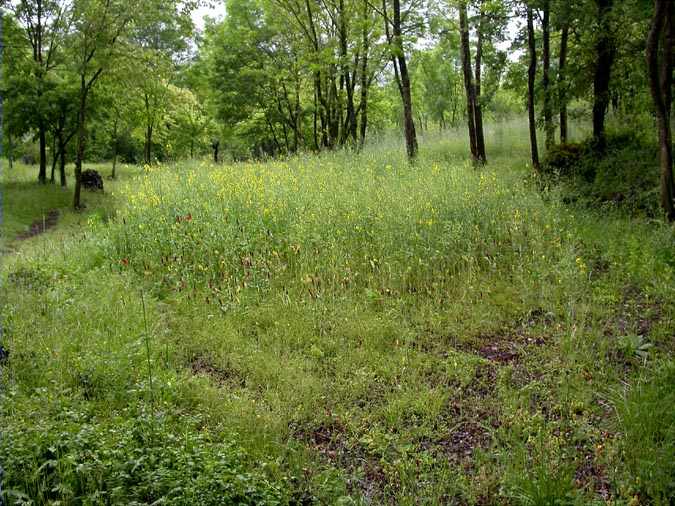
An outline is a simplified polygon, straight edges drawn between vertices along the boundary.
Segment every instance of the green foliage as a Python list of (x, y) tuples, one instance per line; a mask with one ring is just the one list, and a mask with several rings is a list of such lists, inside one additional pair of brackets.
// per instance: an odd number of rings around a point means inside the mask
[(607, 140), (607, 150), (603, 153), (598, 153), (592, 139), (581, 143), (556, 146), (548, 152), (542, 164), (553, 180), (562, 178), (564, 192), (568, 200), (573, 201), (581, 200), (593, 205), (607, 204), (620, 207), (634, 213), (650, 216), (658, 216), (660, 212), (658, 206), (658, 150), (656, 145), (639, 134), (625, 132), (609, 133)]
[(543, 161), (542, 166), (545, 172), (555, 175), (566, 176), (571, 174), (576, 166), (579, 164), (584, 153), (584, 145), (577, 143), (569, 143), (565, 144), (557, 144), (547, 151), (545, 159)]
[[(98, 419), (69, 399), (55, 397), (46, 409), (42, 402), (34, 404), (31, 411), (4, 413), (3, 437), (0, 441), (0, 458), (6, 470), (3, 485), (4, 498), (11, 504), (81, 503), (96, 504), (154, 504), (158, 503), (214, 505), (218, 504), (265, 505), (282, 504), (282, 489), (269, 483), (262, 474), (248, 470), (242, 465), (243, 453), (226, 435), (214, 437), (196, 430), (201, 422), (197, 417), (185, 416), (170, 418), (126, 410), (107, 419)], [(5, 409), (12, 403), (12, 395), (3, 395), (2, 404)]]

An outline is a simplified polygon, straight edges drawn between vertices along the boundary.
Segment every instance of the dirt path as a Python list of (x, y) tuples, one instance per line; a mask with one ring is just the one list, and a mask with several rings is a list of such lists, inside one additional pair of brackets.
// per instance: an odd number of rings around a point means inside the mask
[(55, 209), (49, 211), (41, 219), (33, 221), (33, 222), (28, 230), (16, 236), (16, 240), (25, 240), (36, 236), (43, 233), (57, 225), (59, 216), (59, 211)]

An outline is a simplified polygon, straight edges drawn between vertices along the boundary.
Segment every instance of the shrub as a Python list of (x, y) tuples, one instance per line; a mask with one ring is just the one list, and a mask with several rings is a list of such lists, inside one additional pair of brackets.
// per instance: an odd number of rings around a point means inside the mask
[(569, 175), (573, 168), (578, 165), (584, 153), (584, 145), (577, 143), (564, 143), (552, 147), (547, 153), (542, 165), (544, 173), (562, 175)]
[(556, 146), (550, 150), (542, 164), (546, 177), (554, 183), (562, 185), (565, 200), (587, 202), (592, 205), (607, 203), (618, 206), (631, 212), (655, 216), (659, 214), (657, 197), (659, 184), (657, 146), (631, 132), (619, 132), (608, 135), (605, 151), (601, 153), (592, 139), (579, 144), (565, 144)]

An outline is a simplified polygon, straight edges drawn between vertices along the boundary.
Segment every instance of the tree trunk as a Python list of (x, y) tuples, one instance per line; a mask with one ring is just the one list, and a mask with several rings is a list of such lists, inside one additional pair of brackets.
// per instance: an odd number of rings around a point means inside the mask
[(550, 0), (544, 0), (542, 26), (543, 44), (543, 52), (542, 56), (543, 64), (543, 72), (542, 81), (544, 97), (543, 104), (544, 112), (545, 146), (548, 151), (555, 143), (555, 129), (553, 121), (553, 108), (552, 93), (550, 79)]
[(567, 20), (562, 29), (560, 47), (558, 76), (559, 108), (560, 134), (560, 142), (564, 144), (568, 142), (567, 100), (566, 91), (566, 86), (567, 86), (565, 73), (566, 69), (567, 54), (569, 34), (569, 23)]
[(88, 89), (86, 84), (84, 74), (81, 78), (80, 101), (78, 113), (78, 131), (77, 136), (78, 140), (76, 153), (75, 168), (75, 185), (73, 206), (77, 210), (81, 209), (81, 180), (82, 166), (85, 152), (86, 134), (86, 104)]
[(57, 136), (55, 133), (52, 140), (52, 161), (51, 166), (50, 183), (53, 184), (55, 183), (55, 172), (57, 161), (58, 156), (58, 152), (56, 148)]
[(344, 86), (347, 100), (346, 107), (346, 116), (343, 125), (341, 140), (344, 144), (351, 136), (351, 141), (355, 144), (357, 141), (357, 131), (356, 112), (354, 98), (355, 83), (350, 70), (350, 66), (348, 62), (348, 33), (346, 20), (347, 16), (345, 8), (344, 0), (339, 0), (338, 4), (339, 10), (339, 35), (341, 62), (341, 82)]
[(10, 171), (13, 169), (13, 164), (14, 160), (13, 153), (13, 140), (11, 134), (8, 133), (8, 147), (7, 151), (8, 163), (8, 167)]
[(485, 15), (483, 11), (482, 0), (481, 2), (480, 19), (479, 23), (477, 40), (476, 57), (474, 105), (476, 136), (476, 145), (478, 160), (483, 164), (487, 163), (483, 124), (481, 97), (482, 65), (482, 61), (484, 32), (485, 24), (484, 26)]
[(399, 69), (401, 84), (400, 90), (403, 104), (404, 120), (404, 128), (407, 154), (409, 159), (412, 160), (416, 157), (418, 149), (412, 105), (411, 86), (403, 46), (401, 28), (401, 19), (400, 0), (393, 0), (393, 35), (397, 53), (396, 57)]
[(528, 76), (528, 114), (532, 165), (536, 173), (540, 173), (540, 165), (538, 151), (535, 112), (535, 83), (537, 62), (533, 15), (532, 7), (527, 6), (527, 31), (529, 59)]
[(361, 88), (360, 93), (361, 93), (359, 106), (360, 110), (360, 122), (359, 143), (360, 149), (364, 147), (367, 129), (367, 125), (368, 117), (367, 113), (368, 103), (368, 89), (369, 87), (367, 71), (368, 73), (368, 56), (367, 58), (368, 48), (366, 29), (364, 27), (364, 52), (361, 64), (361, 82), (360, 84)]
[(654, 102), (657, 118), (661, 175), (660, 180), (660, 192), (661, 206), (668, 220), (675, 221), (675, 185), (673, 181), (673, 156), (671, 122), (673, 71), (673, 55), (675, 32), (673, 18), (675, 8), (672, 0), (655, 0), (655, 10), (647, 42), (646, 54), (651, 94)]
[(66, 143), (63, 139), (63, 137), (61, 134), (59, 141), (59, 163), (60, 185), (62, 188), (66, 188), (67, 184), (65, 168), (66, 162)]
[[(319, 152), (320, 146), (319, 148), (318, 127), (318, 107), (319, 107), (318, 103), (317, 92), (316, 87), (314, 87), (314, 98), (313, 121), (313, 137), (315, 150)], [(268, 122), (269, 124), (269, 119)]]
[(218, 141), (214, 141), (216, 142), (212, 142), (213, 154), (213, 159), (216, 164), (219, 162), (219, 146), (220, 142)]
[(593, 136), (599, 151), (604, 152), (606, 146), (605, 129), (605, 119), (610, 99), (609, 89), (611, 76), (611, 69), (614, 58), (614, 42), (612, 38), (609, 18), (614, 0), (595, 0), (598, 7), (598, 25), (597, 29), (598, 37), (596, 45), (596, 63), (594, 81), (593, 128)]
[(116, 168), (117, 162), (119, 141), (118, 136), (118, 132), (119, 116), (118, 114), (115, 118), (113, 125), (113, 147), (112, 145), (113, 151), (113, 157), (112, 164), (111, 179), (116, 179)]
[(67, 141), (64, 136), (65, 120), (65, 115), (62, 115), (59, 119), (57, 128), (54, 135), (55, 146), (54, 153), (54, 165), (52, 169), (52, 181), (54, 178), (54, 167), (58, 159), (59, 166), (60, 184), (62, 187), (66, 187), (65, 166), (66, 149)]
[(118, 156), (117, 144), (116, 142), (113, 148), (113, 157), (112, 164), (111, 179), (116, 179), (116, 168)]
[(47, 180), (47, 171), (46, 166), (47, 162), (46, 157), (46, 130), (43, 119), (40, 119), (38, 127), (39, 147), (39, 172), (38, 181), (42, 184), (46, 184)]
[(473, 161), (476, 162), (480, 159), (479, 157), (475, 119), (475, 89), (473, 83), (471, 68), (471, 61), (467, 6), (465, 0), (459, 4), (460, 32), (460, 39), (461, 47), (460, 51), (467, 105), (467, 116), (469, 135), (471, 156)]
[(146, 164), (150, 164), (152, 155), (152, 146), (153, 126), (149, 123), (146, 128), (145, 138), (144, 155), (144, 160)]

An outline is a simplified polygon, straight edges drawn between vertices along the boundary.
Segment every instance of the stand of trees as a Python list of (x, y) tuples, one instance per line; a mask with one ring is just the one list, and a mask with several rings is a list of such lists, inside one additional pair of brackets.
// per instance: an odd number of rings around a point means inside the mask
[(488, 162), (483, 122), (527, 111), (533, 170), (541, 171), (538, 130), (542, 128), (545, 151), (569, 140), (568, 111), (582, 109), (591, 123), (593, 144), (601, 156), (607, 146), (606, 123), (610, 110), (619, 115), (648, 110), (660, 148), (661, 206), (670, 220), (675, 219), (671, 120), (673, 56), (673, 1), (618, 2), (614, 0), (430, 0), (226, 0), (223, 20), (208, 19), (203, 33), (195, 33), (190, 16), (198, 1), (162, 0), (0, 0), (4, 15), (5, 54), (2, 91), (5, 101), (4, 143), (9, 161), (28, 146), (36, 158), (38, 182), (67, 184), (66, 165), (75, 163), (75, 207), (79, 206), (79, 174), (85, 159), (113, 159), (112, 178), (119, 160), (148, 163), (159, 159), (210, 156), (217, 161), (225, 154), (235, 157), (272, 156), (304, 150), (361, 149), (372, 133), (392, 128), (400, 130), (410, 160), (416, 157), (421, 136), (432, 126), (440, 131), (463, 124), (467, 126), (469, 154), (478, 165)]

